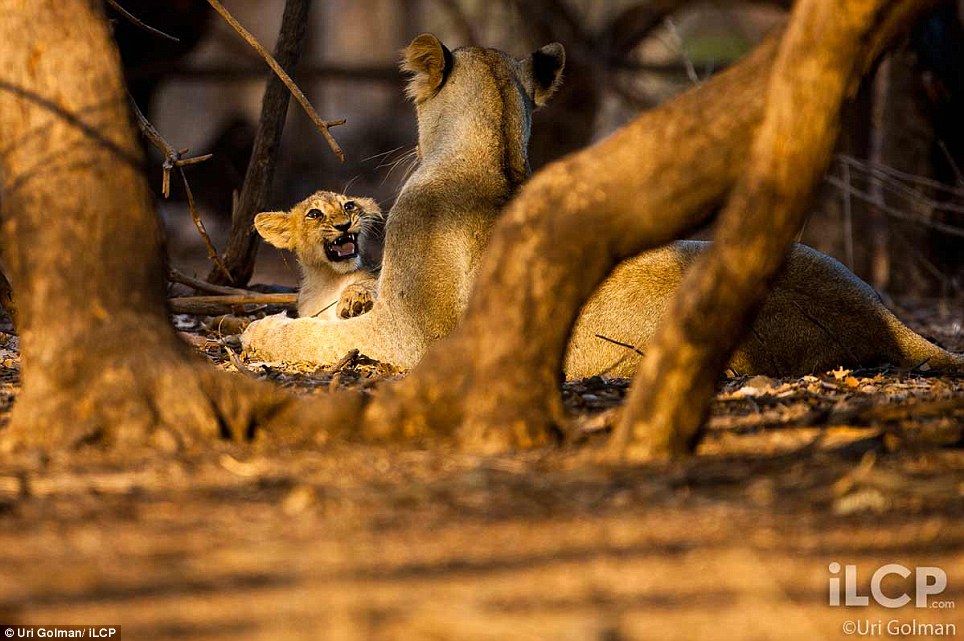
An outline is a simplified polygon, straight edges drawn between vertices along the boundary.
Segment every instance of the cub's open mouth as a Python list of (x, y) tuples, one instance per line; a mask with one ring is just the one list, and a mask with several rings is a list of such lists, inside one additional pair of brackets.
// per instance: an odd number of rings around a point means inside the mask
[(325, 250), (327, 258), (333, 262), (345, 261), (354, 258), (358, 255), (357, 242), (357, 234), (349, 233), (332, 240), (325, 242)]

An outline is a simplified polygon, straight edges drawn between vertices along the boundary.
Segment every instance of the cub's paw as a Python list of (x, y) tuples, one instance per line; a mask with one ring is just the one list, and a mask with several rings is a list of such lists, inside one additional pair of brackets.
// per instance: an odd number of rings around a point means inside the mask
[(368, 312), (372, 309), (376, 295), (374, 285), (369, 283), (355, 283), (345, 288), (342, 292), (336, 310), (337, 316), (342, 319), (346, 319), (364, 314)]

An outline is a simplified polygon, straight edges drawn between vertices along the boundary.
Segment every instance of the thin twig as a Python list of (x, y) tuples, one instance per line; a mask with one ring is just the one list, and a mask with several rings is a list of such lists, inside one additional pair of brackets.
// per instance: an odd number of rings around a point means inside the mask
[(145, 23), (132, 14), (123, 7), (115, 0), (106, 0), (108, 4), (130, 22), (143, 30), (153, 34), (170, 40), (177, 43), (181, 42), (178, 38), (168, 34)]
[(631, 350), (640, 356), (645, 356), (644, 352), (639, 349), (633, 345), (616, 340), (605, 336), (600, 334), (595, 334), (595, 337), (627, 349)]
[(867, 160), (858, 159), (852, 156), (840, 154), (836, 156), (837, 160), (851, 165), (871, 174), (878, 173), (891, 177), (926, 186), (960, 197), (964, 197), (964, 189), (952, 186), (936, 180), (901, 171), (887, 165)]
[(847, 189), (842, 192), (843, 199), (844, 237), (846, 264), (848, 268), (853, 271), (854, 269), (854, 257), (852, 213), (852, 197), (849, 189), (851, 184), (850, 165), (843, 162), (843, 182), (847, 185)]
[(162, 194), (167, 199), (170, 194), (170, 175), (173, 169), (196, 164), (203, 162), (211, 158), (214, 154), (207, 154), (200, 156), (184, 158), (183, 154), (188, 150), (178, 150), (168, 143), (147, 118), (133, 99), (129, 96), (131, 106), (142, 134), (161, 152), (165, 159), (162, 167), (163, 171), (162, 182)]
[(235, 31), (261, 56), (276, 75), (285, 85), (323, 135), (333, 152), (340, 161), (344, 162), (344, 154), (337, 142), (329, 131), (331, 127), (345, 124), (346, 120), (325, 121), (318, 114), (300, 89), (269, 52), (258, 42), (256, 38), (241, 25), (227, 10), (219, 0), (206, 0)]
[(595, 334), (595, 337), (611, 343), (629, 350), (626, 352), (606, 368), (598, 375), (602, 376), (606, 376), (615, 369), (623, 364), (630, 355), (630, 352), (634, 352), (641, 357), (646, 355), (640, 350), (633, 345), (610, 338), (600, 334)]
[(830, 184), (848, 192), (859, 199), (873, 205), (878, 208), (886, 215), (896, 219), (903, 220), (934, 229), (953, 236), (964, 237), (964, 228), (954, 226), (910, 215), (887, 205), (868, 193), (857, 189), (832, 176), (827, 176), (826, 181)]
[(696, 86), (700, 86), (702, 83), (696, 71), (695, 66), (687, 53), (685, 49), (685, 43), (672, 18), (667, 17), (664, 22), (684, 65), (689, 80)]
[(943, 140), (939, 140), (938, 144), (947, 161), (955, 175), (957, 183), (962, 187), (964, 187), (964, 175), (951, 154)]
[(336, 300), (331, 303), (323, 308), (312, 316), (313, 317), (319, 317), (325, 312), (334, 306), (340, 301)]
[(209, 259), (213, 261), (217, 268), (230, 279), (230, 274), (222, 261), (218, 252), (207, 232), (196, 206), (193, 194), (184, 171), (184, 167), (200, 163), (212, 158), (213, 154), (184, 158), (187, 149), (179, 150), (168, 143), (141, 111), (133, 98), (129, 96), (131, 106), (140, 129), (144, 136), (164, 155), (165, 159), (162, 165), (162, 193), (165, 198), (170, 197), (170, 174), (175, 169), (179, 172), (185, 191), (192, 219), (206, 247)]
[(236, 353), (227, 345), (226, 341), (222, 337), (219, 341), (228, 358), (231, 363), (239, 373), (248, 377), (255, 379), (259, 378), (256, 374), (247, 367)]
[(255, 291), (213, 284), (201, 279), (190, 276), (172, 267), (170, 267), (168, 277), (170, 281), (187, 285), (197, 290), (219, 295), (252, 295), (259, 293)]
[[(964, 214), (964, 206), (944, 201), (938, 201), (928, 196), (917, 188), (905, 185), (900, 179), (890, 176), (885, 173), (874, 170), (866, 170), (869, 181), (882, 188), (900, 197), (919, 203), (928, 208), (949, 213)], [(962, 197), (958, 195), (954, 197)]]
[(223, 262), (217, 250), (209, 236), (198, 212), (194, 198), (182, 166), (177, 168), (180, 173), (191, 215), (193, 221), (206, 246), (208, 257), (226, 277), (230, 282), (233, 280), (229, 271)]

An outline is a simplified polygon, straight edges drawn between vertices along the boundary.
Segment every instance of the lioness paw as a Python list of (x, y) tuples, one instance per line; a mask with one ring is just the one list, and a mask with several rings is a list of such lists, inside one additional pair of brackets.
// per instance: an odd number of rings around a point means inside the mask
[(337, 314), (339, 318), (345, 319), (350, 318), (364, 314), (371, 310), (373, 306), (375, 298), (375, 291), (373, 286), (368, 283), (355, 283), (345, 288), (342, 292), (337, 307)]

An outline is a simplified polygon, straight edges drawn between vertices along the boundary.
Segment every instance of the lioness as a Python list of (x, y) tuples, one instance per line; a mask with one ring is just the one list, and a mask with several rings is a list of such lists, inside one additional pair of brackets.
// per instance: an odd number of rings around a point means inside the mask
[[(451, 332), (464, 310), (473, 277), (497, 215), (529, 172), (527, 150), (532, 109), (544, 104), (558, 87), (565, 57), (562, 46), (554, 42), (519, 62), (496, 50), (468, 47), (450, 51), (432, 35), (421, 35), (405, 50), (402, 68), (414, 74), (407, 88), (417, 107), (421, 164), (404, 186), (387, 223), (385, 257), (379, 284), (380, 295), (369, 314), (337, 324), (309, 318), (293, 320), (279, 314), (251, 324), (242, 337), (247, 351), (266, 360), (332, 362), (354, 347), (374, 358), (410, 368), (418, 362), (430, 342)], [(785, 272), (763, 308), (748, 338), (729, 363), (736, 372), (788, 375), (821, 371), (841, 365), (866, 366), (887, 363), (908, 367), (924, 363), (934, 368), (961, 367), (964, 359), (936, 347), (907, 328), (883, 306), (872, 289), (830, 257), (801, 245), (793, 249)], [(565, 361), (566, 376), (581, 377), (604, 373), (629, 376), (637, 369), (640, 349), (645, 349), (687, 269), (708, 243), (687, 241), (651, 251), (621, 264), (585, 305), (576, 324)]]
[(500, 51), (470, 47), (450, 51), (433, 35), (419, 35), (405, 51), (402, 68), (413, 75), (406, 90), (417, 106), (420, 164), (403, 186), (386, 224), (384, 258), (378, 285), (378, 297), (370, 313), (337, 323), (313, 318), (290, 319), (281, 313), (252, 323), (242, 337), (247, 352), (271, 360), (325, 362), (336, 360), (354, 347), (374, 358), (410, 368), (419, 361), (429, 343), (451, 332), (466, 306), (473, 277), (495, 220), (503, 206), (529, 174), (527, 151), (532, 109), (545, 104), (558, 87), (564, 62), (564, 48), (558, 44), (548, 45), (519, 61)]
[(299, 316), (332, 320), (357, 316), (371, 310), (376, 295), (377, 269), (363, 260), (360, 243), (382, 219), (382, 210), (372, 198), (354, 198), (328, 191), (319, 191), (298, 203), (288, 211), (261, 212), (255, 216), (255, 228), (266, 241), (276, 247), (294, 251), (302, 274), (297, 307)]

